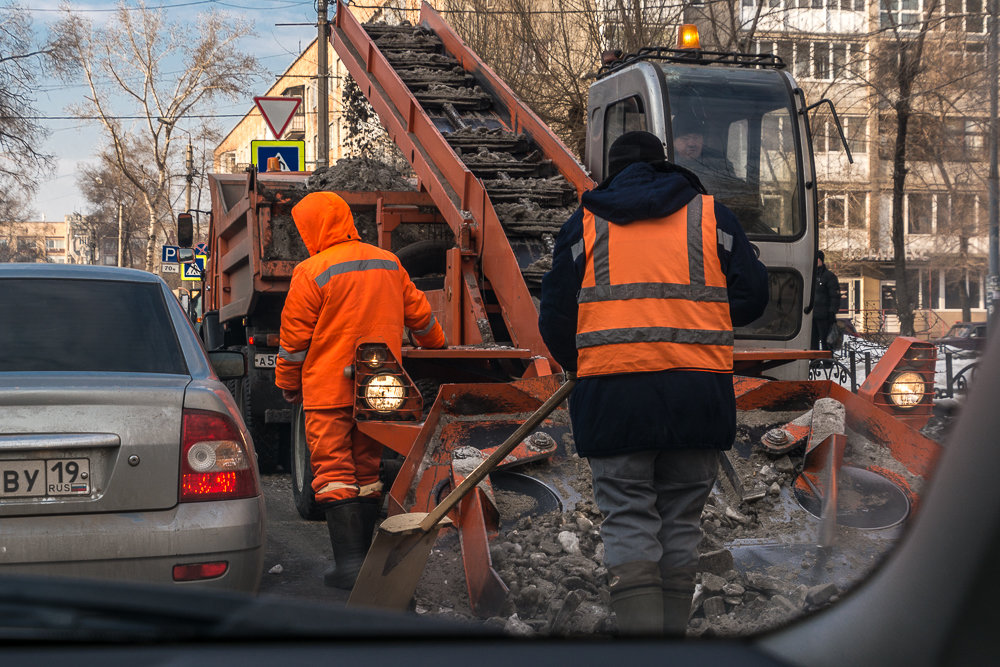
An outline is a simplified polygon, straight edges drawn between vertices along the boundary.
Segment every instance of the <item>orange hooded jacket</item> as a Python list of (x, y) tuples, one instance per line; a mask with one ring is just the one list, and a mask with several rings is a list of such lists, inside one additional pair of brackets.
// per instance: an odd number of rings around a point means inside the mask
[(419, 346), (435, 348), (443, 347), (446, 342), (443, 330), (434, 317), (425, 295), (415, 287), (394, 254), (361, 241), (348, 206), (340, 196), (330, 192), (314, 192), (303, 198), (292, 210), (292, 217), (311, 256), (295, 267), (281, 317), (280, 346), (276, 368), (276, 386), (289, 391), (302, 390), (304, 409), (323, 409), (353, 405), (353, 381), (344, 375), (344, 368), (352, 364), (357, 343), (362, 339), (380, 339), (388, 344), (396, 356), (400, 358), (404, 325), (411, 329)]

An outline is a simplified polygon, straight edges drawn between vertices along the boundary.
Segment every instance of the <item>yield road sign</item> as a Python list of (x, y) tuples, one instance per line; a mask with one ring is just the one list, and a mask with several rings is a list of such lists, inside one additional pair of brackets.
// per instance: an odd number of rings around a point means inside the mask
[(284, 132), (302, 101), (299, 97), (254, 97), (254, 100), (274, 138), (279, 141)]
[(196, 263), (184, 264), (183, 267), (182, 280), (189, 281), (194, 281), (201, 280), (202, 273), (204, 272), (207, 258), (205, 255), (196, 255)]
[(305, 171), (304, 155), (305, 151), (305, 141), (279, 141), (251, 140), (251, 163), (257, 167), (258, 172), (267, 172), (267, 159), (273, 157), (277, 157), (281, 164), (281, 171)]
[(162, 263), (177, 263), (177, 256), (178, 246), (168, 245), (163, 245), (161, 249), (161, 259)]

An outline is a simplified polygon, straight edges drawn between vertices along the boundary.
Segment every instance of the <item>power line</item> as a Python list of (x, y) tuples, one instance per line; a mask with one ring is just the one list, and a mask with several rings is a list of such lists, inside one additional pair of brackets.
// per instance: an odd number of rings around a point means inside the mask
[[(169, 5), (160, 5), (146, 8), (150, 9), (166, 9), (208, 4), (214, 4), (215, 0), (197, 0), (190, 2), (173, 4)], [(106, 13), (119, 11), (121, 7), (115, 7), (103, 9), (74, 9), (71, 13)], [(65, 11), (62, 9), (21, 8), (26, 11), (38, 13), (56, 13)], [(142, 7), (125, 7), (125, 11), (139, 11)]]
[[(445, 14), (506, 15), (567, 15), (582, 14), (587, 15), (604, 13), (609, 14), (618, 10), (610, 9), (599, 9), (587, 10), (583, 9), (535, 10), (526, 9), (522, 10), (463, 9), (437, 9), (438, 13)], [(367, 9), (379, 9), (388, 12), (395, 12), (414, 13), (419, 10), (407, 8), (387, 7), (383, 5), (365, 5), (351, 4), (350, 8)], [(669, 2), (664, 4), (645, 7), (646, 11), (653, 10), (673, 10), (680, 7)]]
[[(16, 120), (20, 119), (29, 120), (101, 120), (105, 119), (112, 120), (123, 120), (136, 119), (145, 120), (153, 117), (145, 115), (125, 116), (36, 116), (11, 116), (0, 116), (0, 120)], [(189, 114), (181, 117), (184, 118), (242, 118), (247, 114), (203, 114), (197, 115)]]
[[(218, 0), (196, 0), (188, 2), (141, 7), (125, 7), (125, 11), (140, 11), (144, 9), (171, 9), (210, 4), (246, 10), (266, 11), (312, 4), (312, 0), (307, 0), (296, 2), (287, 2), (281, 5), (259, 6), (251, 6), (229, 3)], [(108, 13), (120, 11), (121, 7), (112, 8), (72, 9), (70, 13)], [(26, 11), (38, 13), (59, 13), (65, 11), (61, 9), (28, 8), (21, 8)]]

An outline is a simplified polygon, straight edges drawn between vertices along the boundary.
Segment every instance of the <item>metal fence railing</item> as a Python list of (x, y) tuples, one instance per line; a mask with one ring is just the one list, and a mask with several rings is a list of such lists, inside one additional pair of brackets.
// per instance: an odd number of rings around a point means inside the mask
[[(855, 393), (885, 353), (888, 345), (883, 345), (866, 338), (845, 335), (843, 344), (834, 354), (832, 360), (814, 360), (809, 364), (808, 379), (813, 380), (831, 380)], [(973, 383), (978, 367), (978, 355), (965, 351), (957, 351), (946, 346), (939, 346), (937, 365), (935, 376), (935, 398), (963, 398)]]

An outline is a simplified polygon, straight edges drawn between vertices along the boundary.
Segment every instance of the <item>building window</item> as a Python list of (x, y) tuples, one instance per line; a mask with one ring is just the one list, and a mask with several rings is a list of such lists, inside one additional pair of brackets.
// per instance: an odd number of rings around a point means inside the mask
[(845, 227), (846, 219), (846, 198), (842, 194), (824, 197), (824, 226), (841, 229)]
[(957, 119), (951, 127), (945, 126), (949, 133), (954, 132), (954, 139), (948, 142), (961, 150), (961, 160), (970, 161), (982, 161), (985, 157), (985, 129), (977, 119)]
[(951, 202), (951, 224), (949, 228), (952, 233), (960, 233), (963, 229), (966, 235), (985, 234), (986, 230), (985, 219), (982, 225), (979, 224), (978, 215), (978, 196), (969, 194), (952, 195)]
[(983, 33), (985, 26), (984, 0), (945, 0), (944, 11), (947, 19), (945, 24), (946, 28), (971, 33)]
[(46, 238), (46, 250), (48, 251), (65, 250), (65, 239), (61, 237), (55, 238)]
[(867, 203), (868, 193), (862, 193), (852, 194), (848, 194), (848, 216), (847, 223), (849, 228), (856, 229), (867, 229)]
[(836, 193), (826, 195), (820, 203), (821, 224), (826, 228), (841, 229), (857, 229), (862, 230), (867, 228), (867, 193)]
[(932, 225), (933, 221), (933, 195), (920, 193), (922, 194), (909, 194), (906, 198), (906, 211), (907, 229), (909, 234), (929, 234), (933, 233)]
[(943, 271), (944, 275), (944, 309), (963, 309), (963, 295), (967, 298), (969, 308), (981, 308), (980, 300), (982, 275), (979, 271), (970, 271), (966, 269), (948, 269)]
[(922, 0), (880, 0), (880, 20), (882, 28), (916, 29), (920, 22), (922, 7)]
[[(843, 143), (835, 122), (832, 116), (818, 116), (816, 122), (813, 126), (813, 143), (815, 152), (826, 152), (843, 153)], [(868, 150), (867, 133), (867, 119), (863, 116), (840, 115), (841, 126), (852, 155), (866, 154)]]
[(864, 48), (860, 42), (793, 42), (786, 40), (763, 40), (756, 43), (757, 53), (777, 55), (789, 68), (795, 78), (800, 79), (809, 78), (821, 80), (831, 80), (841, 77), (851, 76), (852, 72), (863, 69)]

